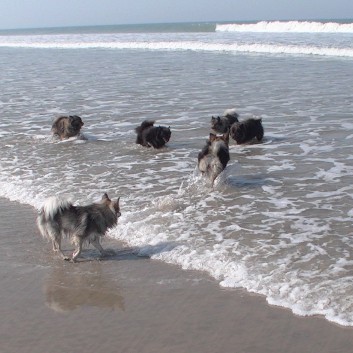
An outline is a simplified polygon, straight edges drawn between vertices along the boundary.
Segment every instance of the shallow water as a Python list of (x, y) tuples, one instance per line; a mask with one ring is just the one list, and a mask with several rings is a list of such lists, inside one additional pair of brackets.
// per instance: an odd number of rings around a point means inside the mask
[[(344, 325), (353, 325), (353, 270), (351, 226), (353, 213), (352, 160), (353, 125), (352, 106), (353, 66), (350, 57), (301, 55), (250, 54), (219, 51), (120, 49), (44, 49), (0, 47), (0, 75), (2, 86), (0, 97), (0, 195), (39, 208), (45, 198), (54, 194), (65, 194), (80, 205), (98, 200), (105, 191), (113, 198), (121, 196), (122, 216), (117, 227), (108, 234), (133, 246), (142, 247), (141, 254), (190, 269), (206, 271), (226, 287), (245, 287), (248, 291), (263, 294), (271, 304), (282, 305), (301, 315), (323, 314), (329, 320)], [(233, 107), (237, 108), (241, 119), (254, 116), (262, 118), (265, 134), (264, 142), (238, 146), (231, 142), (230, 148), (231, 160), (213, 190), (198, 174), (196, 166), (197, 157), (210, 131), (210, 117)], [(172, 136), (166, 148), (158, 151), (136, 145), (134, 128), (146, 119), (155, 119), (157, 124), (171, 126)], [(51, 122), (60, 114), (78, 114), (84, 121), (83, 133), (88, 140), (73, 139), (55, 143), (50, 136)], [(150, 41), (156, 40), (155, 34), (150, 34)], [(222, 38), (230, 40), (227, 32)]]

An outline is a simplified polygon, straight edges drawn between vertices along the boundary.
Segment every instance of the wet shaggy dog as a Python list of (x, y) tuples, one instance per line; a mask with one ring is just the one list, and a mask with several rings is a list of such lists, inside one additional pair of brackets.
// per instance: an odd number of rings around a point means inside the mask
[(59, 117), (53, 122), (51, 132), (52, 130), (53, 135), (61, 140), (76, 136), (80, 134), (80, 132), (81, 128), (84, 124), (82, 120), (79, 116), (75, 115), (71, 116), (63, 116)]
[[(117, 224), (120, 213), (119, 198), (115, 201), (110, 200), (105, 192), (100, 202), (85, 206), (73, 206), (70, 202), (54, 197), (47, 199), (39, 212), (37, 219), (37, 224), (42, 236), (52, 241), (53, 250), (59, 253), (64, 260), (70, 260), (75, 262), (82, 250), (82, 246), (84, 242), (88, 242), (98, 249), (102, 256), (110, 254), (104, 250), (100, 243), (100, 239), (106, 232), (110, 228)], [(75, 246), (71, 259), (63, 254), (61, 247), (61, 240), (64, 235), (68, 236)]]
[(232, 109), (228, 109), (224, 112), (222, 117), (218, 116), (216, 117), (212, 116), (211, 121), (211, 128), (216, 132), (221, 133), (223, 134), (228, 132), (230, 128), (233, 123), (238, 122), (238, 118), (239, 116), (235, 109), (234, 108)]
[(229, 150), (229, 133), (220, 136), (210, 133), (209, 138), (206, 143), (206, 144), (198, 155), (198, 167), (202, 174), (206, 176), (211, 182), (213, 187), (214, 182), (217, 177), (226, 167), (230, 159)]
[(241, 122), (237, 122), (232, 125), (230, 129), (230, 136), (235, 140), (237, 144), (242, 144), (250, 141), (255, 138), (259, 141), (263, 139), (264, 134), (264, 130), (262, 124), (262, 119), (257, 119), (251, 118)]
[(140, 126), (135, 129), (137, 136), (136, 143), (146, 147), (152, 147), (158, 149), (164, 147), (166, 143), (170, 140), (171, 134), (170, 127), (165, 127), (161, 126), (155, 127), (154, 125), (155, 121), (149, 121), (145, 120)]

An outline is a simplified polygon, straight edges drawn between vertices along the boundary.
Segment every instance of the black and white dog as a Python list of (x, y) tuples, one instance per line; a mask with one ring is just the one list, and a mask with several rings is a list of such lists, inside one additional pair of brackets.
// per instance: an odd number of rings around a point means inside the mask
[(146, 120), (139, 126), (134, 130), (137, 134), (136, 143), (146, 147), (152, 147), (158, 149), (164, 147), (166, 143), (170, 140), (171, 134), (170, 127), (159, 126), (157, 127), (154, 126), (155, 121), (148, 121)]
[(229, 133), (220, 136), (210, 133), (209, 138), (206, 142), (206, 144), (203, 148), (198, 155), (198, 167), (202, 174), (206, 176), (211, 182), (212, 186), (214, 185), (214, 182), (217, 177), (226, 167), (230, 159), (229, 150)]
[(110, 254), (103, 249), (100, 243), (100, 239), (106, 232), (110, 228), (117, 224), (118, 218), (121, 216), (119, 202), (120, 197), (115, 201), (110, 200), (106, 192), (99, 203), (95, 203), (85, 206), (74, 206), (71, 202), (54, 197), (47, 199), (39, 212), (37, 219), (37, 224), (42, 236), (52, 241), (53, 250), (59, 253), (64, 260), (70, 260), (70, 258), (64, 255), (61, 249), (61, 237), (67, 235), (75, 246), (75, 248), (71, 259), (74, 263), (82, 250), (82, 246), (84, 242), (88, 242), (98, 249), (102, 256)]
[(218, 116), (216, 117), (212, 116), (211, 121), (211, 127), (215, 132), (223, 134), (228, 132), (230, 128), (233, 123), (238, 122), (238, 118), (239, 116), (237, 112), (236, 113), (236, 109), (232, 108), (233, 109), (227, 109), (223, 114), (223, 116)]
[(264, 134), (264, 130), (262, 124), (262, 119), (257, 119), (251, 118), (240, 122), (236, 122), (231, 126), (230, 131), (230, 136), (235, 140), (237, 144), (242, 144), (250, 141), (255, 138), (260, 142), (263, 138)]

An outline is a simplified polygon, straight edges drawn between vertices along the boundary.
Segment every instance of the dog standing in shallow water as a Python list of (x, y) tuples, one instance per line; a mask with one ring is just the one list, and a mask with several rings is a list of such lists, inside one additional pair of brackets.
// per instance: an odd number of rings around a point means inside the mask
[(164, 147), (166, 143), (170, 140), (171, 134), (170, 126), (169, 128), (161, 126), (155, 127), (154, 125), (154, 121), (149, 121), (145, 120), (140, 126), (135, 129), (137, 136), (136, 143), (146, 147), (153, 147), (157, 149)]
[(100, 239), (106, 232), (110, 228), (117, 224), (118, 218), (121, 216), (119, 202), (120, 197), (115, 201), (110, 200), (105, 192), (100, 202), (85, 206), (73, 206), (70, 202), (53, 197), (46, 201), (41, 209), (37, 218), (37, 224), (42, 236), (52, 241), (54, 251), (59, 253), (64, 260), (70, 260), (70, 258), (64, 255), (61, 249), (61, 239), (63, 235), (69, 236), (75, 247), (71, 260), (75, 262), (82, 250), (82, 246), (84, 242), (88, 242), (98, 249), (102, 256), (110, 254), (103, 249), (100, 243)]
[(84, 124), (82, 120), (79, 116), (75, 115), (71, 116), (63, 116), (59, 117), (53, 122), (51, 132), (52, 130), (53, 135), (61, 140), (76, 136), (78, 136), (82, 127)]
[(239, 116), (235, 109), (233, 107), (232, 109), (228, 109), (224, 112), (222, 117), (218, 116), (216, 117), (212, 116), (211, 121), (211, 128), (215, 131), (223, 134), (228, 132), (230, 128), (233, 123), (238, 122), (238, 118)]
[(210, 133), (209, 139), (206, 144), (198, 155), (198, 167), (202, 174), (209, 178), (213, 187), (214, 182), (217, 177), (226, 167), (230, 159), (229, 152), (229, 133), (220, 136)]
[(262, 124), (262, 119), (257, 119), (251, 118), (241, 122), (237, 122), (232, 125), (230, 129), (230, 136), (235, 140), (237, 144), (242, 144), (250, 141), (256, 137), (257, 140), (260, 141), (263, 139), (264, 134), (264, 130)]

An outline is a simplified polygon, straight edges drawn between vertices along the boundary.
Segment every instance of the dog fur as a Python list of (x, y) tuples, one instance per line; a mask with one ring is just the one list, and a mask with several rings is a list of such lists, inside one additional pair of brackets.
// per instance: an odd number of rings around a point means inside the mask
[(235, 140), (237, 144), (242, 144), (250, 141), (255, 138), (260, 142), (263, 138), (264, 134), (264, 130), (262, 124), (262, 119), (257, 119), (251, 118), (241, 122), (237, 122), (232, 125), (230, 129), (230, 136)]
[(82, 127), (84, 124), (82, 120), (79, 116), (75, 115), (71, 116), (61, 116), (59, 117), (53, 122), (51, 130), (54, 136), (55, 137), (60, 139), (61, 140), (76, 136), (78, 136)]
[(198, 167), (202, 174), (206, 176), (211, 181), (212, 187), (214, 184), (214, 182), (217, 177), (226, 167), (230, 159), (229, 150), (229, 133), (220, 136), (210, 133), (209, 138), (206, 143), (206, 144), (198, 155)]
[(211, 121), (211, 127), (215, 132), (223, 134), (228, 132), (230, 128), (233, 123), (238, 122), (238, 118), (239, 116), (234, 107), (233, 109), (228, 109), (224, 112), (222, 117), (218, 116), (216, 117), (212, 116)]
[(53, 250), (59, 253), (64, 260), (70, 260), (70, 258), (64, 255), (61, 249), (61, 240), (63, 235), (67, 235), (75, 246), (75, 249), (72, 255), (71, 261), (75, 262), (82, 250), (82, 246), (84, 242), (88, 242), (98, 249), (102, 256), (109, 254), (102, 247), (100, 243), (100, 239), (106, 232), (110, 228), (117, 224), (118, 218), (121, 216), (119, 202), (120, 197), (115, 201), (110, 200), (105, 192), (100, 202), (85, 206), (74, 206), (71, 202), (54, 197), (47, 199), (39, 212), (37, 219), (37, 223), (39, 230), (43, 237), (52, 240)]
[(155, 121), (149, 121), (145, 120), (140, 126), (135, 129), (137, 136), (136, 143), (146, 147), (152, 147), (158, 149), (164, 147), (167, 142), (169, 142), (171, 136), (171, 132), (170, 127), (165, 127), (161, 126), (155, 127), (154, 125)]

